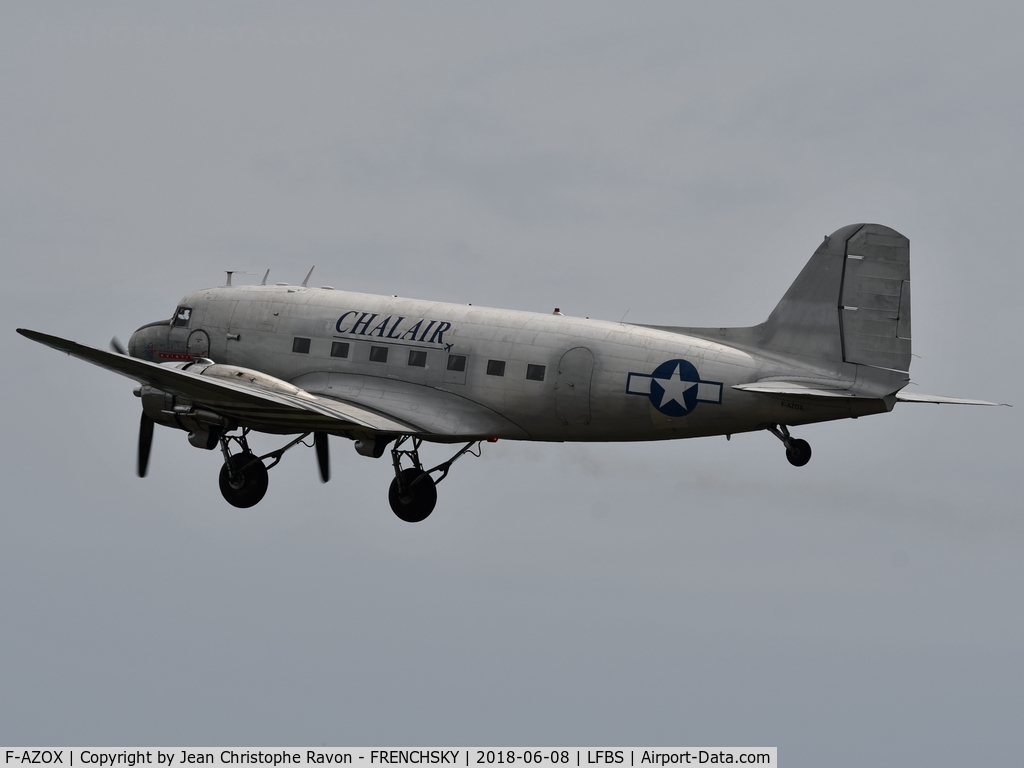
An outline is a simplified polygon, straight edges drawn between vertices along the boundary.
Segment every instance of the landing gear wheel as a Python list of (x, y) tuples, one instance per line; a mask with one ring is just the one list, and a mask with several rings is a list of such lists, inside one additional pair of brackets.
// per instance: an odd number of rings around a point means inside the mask
[(263, 499), (268, 487), (268, 473), (265, 465), (250, 452), (236, 453), (230, 457), (231, 467), (235, 470), (233, 478), (226, 463), (222, 467), (219, 479), (220, 490), (225, 500), (230, 504), (238, 508), (250, 508)]
[(389, 499), (390, 505), (395, 514), (403, 521), (411, 523), (419, 522), (427, 518), (435, 507), (437, 499), (436, 485), (432, 477), (415, 468), (402, 469), (402, 479), (407, 491), (404, 495), (400, 494), (398, 479), (392, 480), (389, 491)]
[(802, 439), (791, 439), (786, 446), (786, 457), (791, 464), (798, 467), (806, 465), (809, 461), (811, 457), (811, 448), (808, 442)]

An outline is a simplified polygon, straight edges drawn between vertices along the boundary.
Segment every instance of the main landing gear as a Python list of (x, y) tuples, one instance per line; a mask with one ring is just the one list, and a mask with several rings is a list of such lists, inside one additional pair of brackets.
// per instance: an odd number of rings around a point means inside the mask
[[(479, 441), (469, 442), (449, 460), (428, 470), (424, 470), (418, 452), (423, 440), (415, 437), (401, 436), (396, 441), (391, 450), (392, 460), (395, 472), (395, 478), (391, 483), (388, 494), (390, 506), (398, 518), (406, 522), (415, 523), (426, 519), (434, 509), (437, 499), (436, 485), (446, 477), (452, 464), (459, 458), (467, 453), (476, 457), (480, 456)], [(402, 459), (407, 459), (412, 463), (412, 467), (402, 468)], [(411, 438), (412, 449), (402, 448)], [(435, 472), (442, 473), (436, 480), (430, 475)], [(473, 446), (477, 446), (477, 450), (473, 452)]]
[[(246, 439), (250, 429), (244, 428), (237, 434), (220, 434), (219, 441), (224, 460), (219, 479), (221, 493), (228, 503), (238, 508), (251, 508), (262, 500), (268, 490), (268, 471), (279, 463), (284, 453), (299, 444), (310, 445), (304, 441), (313, 434), (321, 480), (326, 483), (330, 475), (327, 437), (326, 433), (305, 433), (277, 450), (258, 457), (250, 448)], [(436, 506), (437, 496), (436, 485), (446, 478), (453, 463), (467, 453), (479, 457), (481, 441), (469, 441), (450, 459), (429, 469), (424, 468), (419, 455), (419, 449), (423, 441), (417, 437), (402, 434), (393, 444), (391, 453), (395, 476), (390, 485), (388, 497), (392, 509), (401, 520), (414, 523), (426, 519)], [(232, 454), (232, 443), (237, 447)]]
[(786, 448), (786, 456), (788, 461), (793, 465), (798, 467), (806, 465), (809, 461), (811, 457), (811, 448), (808, 442), (802, 439), (792, 438), (786, 425), (773, 425), (766, 428), (783, 442)]
[[(225, 462), (220, 472), (219, 483), (222, 495), (229, 504), (238, 508), (250, 508), (261, 501), (268, 489), (268, 470), (277, 465), (286, 451), (304, 441), (311, 433), (306, 433), (281, 448), (261, 456), (256, 456), (249, 447), (247, 441), (248, 429), (243, 429), (239, 435), (221, 435), (220, 443)], [(321, 477), (325, 483), (329, 477), (329, 470), (326, 434), (316, 433), (314, 437)], [(239, 450), (233, 455), (230, 450), (231, 441), (236, 443)], [(273, 459), (269, 465), (264, 463), (264, 459)]]
[(246, 450), (227, 457), (219, 476), (219, 484), (222, 495), (228, 503), (238, 508), (248, 508), (257, 504), (265, 495), (269, 482), (268, 471), (262, 460)]

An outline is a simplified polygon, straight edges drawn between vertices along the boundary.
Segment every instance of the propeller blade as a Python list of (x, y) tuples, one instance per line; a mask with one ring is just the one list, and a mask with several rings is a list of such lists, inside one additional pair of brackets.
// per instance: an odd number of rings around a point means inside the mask
[(328, 434), (324, 432), (314, 432), (314, 438), (317, 458), (321, 480), (324, 484), (330, 480), (330, 468), (328, 438)]
[(137, 473), (140, 478), (144, 478), (147, 473), (148, 464), (154, 429), (154, 422), (143, 412), (141, 416), (139, 433)]
[(126, 355), (127, 353), (124, 347), (121, 343), (116, 336), (111, 338), (110, 345), (111, 349), (115, 352), (122, 355)]

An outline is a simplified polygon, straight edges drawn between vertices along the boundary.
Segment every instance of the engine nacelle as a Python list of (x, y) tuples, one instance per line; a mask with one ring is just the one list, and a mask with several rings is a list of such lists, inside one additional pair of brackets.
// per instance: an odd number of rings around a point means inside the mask
[(218, 414), (195, 407), (192, 403), (177, 396), (148, 386), (144, 386), (136, 390), (142, 402), (143, 411), (155, 423), (176, 429), (187, 431), (189, 444), (209, 451), (217, 446), (220, 437), (224, 431), (232, 428), (230, 421)]
[[(144, 412), (154, 423), (189, 432), (188, 438), (191, 445), (208, 450), (215, 448), (222, 434), (238, 426), (233, 420), (203, 408), (184, 398), (149, 386), (144, 385), (134, 391), (141, 399)], [(289, 383), (258, 371), (237, 366), (217, 364), (207, 358), (196, 358), (190, 361), (162, 363), (167, 366), (199, 375), (239, 382), (251, 387), (294, 395), (303, 394), (302, 390)]]
[[(188, 440), (191, 445), (210, 451), (217, 446), (221, 435), (224, 431), (233, 427), (229, 420), (218, 414), (197, 407), (190, 401), (159, 389), (145, 385), (134, 390), (141, 400), (144, 413), (155, 423), (188, 432)], [(190, 362), (176, 362), (163, 364), (179, 369), (199, 372), (212, 365), (212, 361), (198, 359)]]

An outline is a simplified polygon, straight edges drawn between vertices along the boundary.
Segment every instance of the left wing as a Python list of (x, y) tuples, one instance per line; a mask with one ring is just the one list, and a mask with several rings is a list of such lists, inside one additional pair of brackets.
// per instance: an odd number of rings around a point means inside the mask
[(158, 389), (183, 397), (219, 414), (230, 417), (258, 429), (285, 433), (290, 432), (321, 431), (335, 432), (351, 430), (400, 434), (420, 434), (422, 430), (409, 423), (371, 409), (312, 394), (292, 385), (257, 372), (213, 364), (200, 374), (129, 357), (27, 329), (17, 329), (18, 333), (32, 340)]

